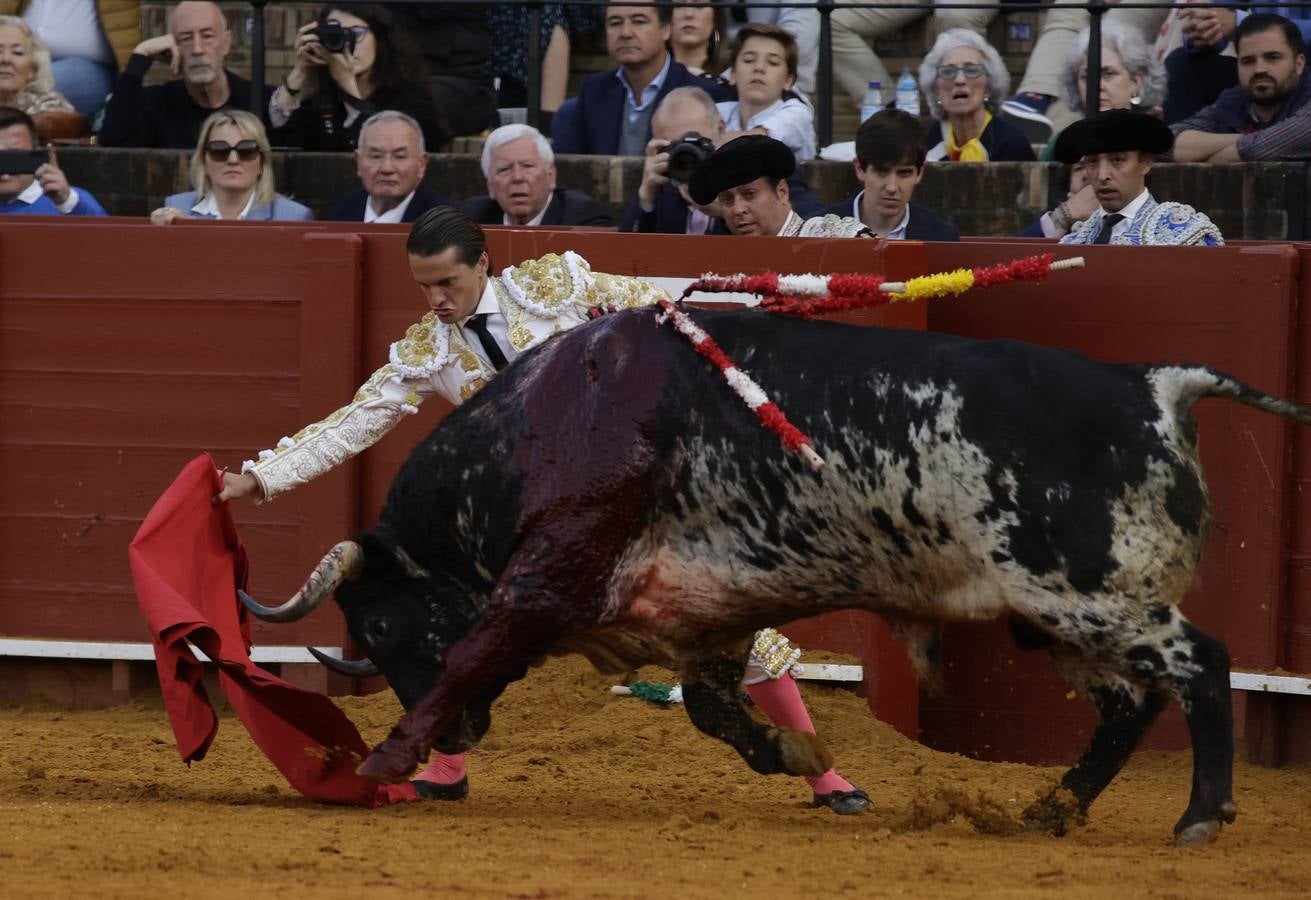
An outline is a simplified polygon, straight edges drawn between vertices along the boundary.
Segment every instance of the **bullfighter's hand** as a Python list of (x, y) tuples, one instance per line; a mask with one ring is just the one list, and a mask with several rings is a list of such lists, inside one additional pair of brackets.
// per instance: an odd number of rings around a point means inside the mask
[(62, 205), (69, 199), (70, 187), (66, 177), (58, 165), (55, 149), (51, 146), (48, 150), (48, 162), (39, 167), (34, 174), (44, 194), (50, 198), (57, 205)]
[(224, 471), (222, 475), (224, 487), (221, 492), (213, 497), (213, 502), (219, 503), (247, 496), (258, 491), (258, 483), (254, 476), (247, 474), (235, 474)]

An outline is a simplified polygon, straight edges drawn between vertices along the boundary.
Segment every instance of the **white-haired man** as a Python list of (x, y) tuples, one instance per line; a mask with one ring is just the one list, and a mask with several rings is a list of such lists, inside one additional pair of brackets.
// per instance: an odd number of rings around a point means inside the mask
[[(104, 121), (98, 137), (100, 144), (115, 146), (194, 149), (203, 122), (213, 112), (228, 107), (251, 110), (251, 84), (223, 66), (232, 45), (232, 36), (225, 18), (217, 4), (210, 2), (181, 2), (170, 12), (167, 34), (147, 39), (136, 46), (106, 105)], [(148, 87), (142, 82), (155, 59), (166, 61), (177, 80)], [(261, 85), (262, 98), (258, 108), (266, 111), (270, 92)]]
[(421, 184), (429, 159), (420, 125), (410, 115), (394, 110), (385, 110), (370, 117), (361, 127), (355, 156), (358, 176), (362, 186), (340, 197), (325, 216), (329, 220), (387, 224), (412, 223), (430, 208), (453, 205), (444, 195)]
[(608, 227), (616, 225), (608, 209), (578, 190), (557, 187), (553, 152), (549, 143), (537, 129), (524, 124), (509, 124), (492, 131), (484, 143), (481, 160), (482, 171), (486, 179), (488, 195), (467, 198), (460, 206), (479, 224), (528, 226), (577, 226)]

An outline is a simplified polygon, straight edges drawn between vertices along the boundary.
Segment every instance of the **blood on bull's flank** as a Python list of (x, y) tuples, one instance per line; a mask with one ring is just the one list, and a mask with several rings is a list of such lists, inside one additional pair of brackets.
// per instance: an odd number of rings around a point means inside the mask
[(402, 779), (434, 747), (448, 752), (473, 746), (486, 730), (493, 699), (543, 653), (580, 652), (608, 671), (658, 663), (681, 672), (687, 712), (698, 728), (731, 744), (755, 771), (799, 774), (819, 762), (819, 750), (793, 732), (755, 723), (736, 699), (750, 635), (763, 626), (839, 609), (871, 609), (909, 639), (915, 664), (928, 673), (943, 623), (1006, 617), (1022, 647), (1047, 649), (1061, 674), (1097, 708), (1099, 721), (1085, 754), (1054, 789), (1024, 811), (1029, 824), (1059, 835), (1080, 822), (1168, 701), (1180, 703), (1193, 736), (1195, 776), (1190, 800), (1174, 829), (1178, 844), (1206, 842), (1237, 816), (1232, 794), (1233, 743), (1226, 647), (1190, 624), (1177, 607), (1197, 569), (1211, 522), (1190, 407), (1203, 396), (1222, 397), (1311, 425), (1311, 410), (1265, 395), (1209, 368), (1098, 364), (1074, 353), (1007, 341), (979, 342), (943, 335), (789, 320), (757, 312), (693, 312), (694, 321), (735, 359), (748, 361), (762, 386), (823, 451), (827, 466), (818, 471), (780, 445), (651, 309), (606, 315), (529, 351), (422, 441), (398, 474), (377, 525), (359, 538), (359, 563), (335, 588), (352, 635), (399, 695), (408, 712), (359, 770), (384, 780)]

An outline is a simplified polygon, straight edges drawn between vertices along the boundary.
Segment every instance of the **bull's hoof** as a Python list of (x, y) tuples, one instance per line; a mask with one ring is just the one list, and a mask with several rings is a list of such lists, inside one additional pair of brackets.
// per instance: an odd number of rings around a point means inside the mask
[(839, 815), (854, 815), (862, 812), (869, 808), (870, 800), (866, 792), (858, 788), (854, 788), (850, 791), (834, 791), (824, 794), (814, 793), (812, 805), (816, 807), (826, 806)]
[(1023, 821), (1030, 830), (1044, 831), (1058, 837), (1063, 837), (1071, 827), (1078, 827), (1086, 824), (1086, 812), (1072, 793), (1063, 788), (1058, 788), (1032, 804), (1022, 812)]
[(830, 769), (833, 763), (833, 756), (822, 740), (812, 733), (795, 731), (788, 729), (779, 729), (777, 744), (781, 760), (786, 774), (817, 777)]
[(1176, 833), (1173, 843), (1175, 847), (1192, 847), (1211, 842), (1217, 839), (1221, 830), (1221, 823), (1217, 820), (1210, 820), (1193, 824), (1184, 828)]

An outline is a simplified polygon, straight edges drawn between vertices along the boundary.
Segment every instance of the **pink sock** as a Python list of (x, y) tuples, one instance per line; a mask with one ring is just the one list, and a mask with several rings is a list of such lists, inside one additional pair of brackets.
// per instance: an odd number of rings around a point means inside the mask
[[(816, 732), (794, 678), (789, 674), (785, 674), (777, 679), (770, 679), (746, 686), (746, 690), (756, 704), (774, 724), (810, 733)], [(830, 769), (818, 777), (806, 776), (805, 780), (816, 794), (826, 794), (836, 790), (841, 791), (851, 791), (855, 787), (837, 774), (835, 770)]]
[(465, 777), (466, 773), (463, 753), (450, 755), (435, 753), (434, 758), (424, 769), (414, 776), (412, 780), (420, 780), (442, 784), (452, 784)]

